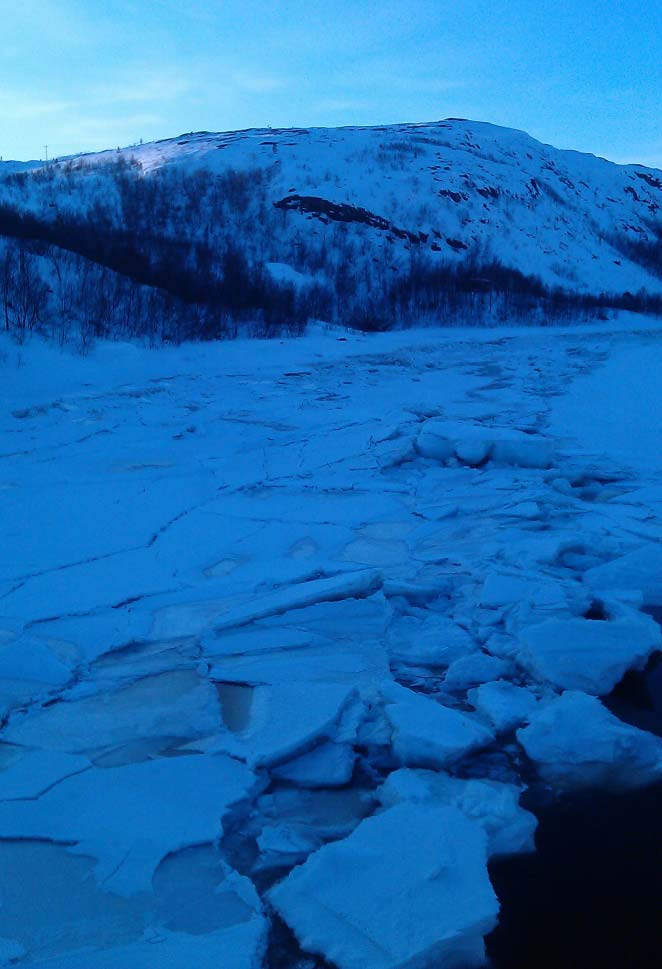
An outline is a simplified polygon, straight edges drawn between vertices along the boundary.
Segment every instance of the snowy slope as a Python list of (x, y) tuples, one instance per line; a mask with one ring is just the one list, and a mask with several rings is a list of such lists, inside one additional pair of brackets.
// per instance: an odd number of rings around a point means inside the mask
[[(289, 242), (271, 255), (272, 261), (294, 262), (294, 270), (302, 270), (291, 240), (329, 235), (329, 227), (341, 224), (360, 241), (364, 259), (400, 265), (410, 252), (457, 263), (471, 256), (479, 261), (494, 257), (523, 273), (539, 275), (548, 284), (588, 293), (662, 290), (662, 281), (638, 263), (628, 245), (654, 242), (662, 226), (662, 172), (635, 165), (620, 166), (595, 156), (560, 150), (540, 143), (524, 133), (479, 122), (448, 120), (435, 123), (329, 129), (255, 129), (226, 133), (202, 133), (81, 157), (86, 165), (103, 166), (121, 158), (135, 160), (144, 176), (168, 166), (188, 172), (203, 168), (215, 172), (263, 170), (269, 203), (282, 204), (281, 233)], [(59, 211), (78, 205), (88, 206), (109, 187), (103, 178), (92, 177), (72, 195), (59, 190), (56, 178), (46, 203)], [(42, 191), (35, 194), (34, 207), (45, 209)], [(12, 197), (12, 189), (0, 186), (0, 199)], [(257, 219), (252, 229), (258, 236), (261, 228)]]

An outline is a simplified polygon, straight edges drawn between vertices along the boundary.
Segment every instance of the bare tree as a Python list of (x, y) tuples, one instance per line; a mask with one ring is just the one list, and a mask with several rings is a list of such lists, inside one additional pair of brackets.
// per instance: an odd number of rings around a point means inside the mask
[(42, 321), (48, 301), (48, 287), (42, 278), (37, 266), (35, 257), (27, 251), (25, 245), (19, 243), (18, 252), (18, 265), (14, 275), (13, 294), (13, 311), (15, 325), (21, 335), (25, 335), (25, 330), (32, 331), (36, 323)]
[(17, 261), (16, 256), (16, 243), (8, 241), (4, 249), (0, 263), (0, 286), (2, 290), (2, 297), (4, 313), (5, 330), (9, 332), (10, 326), (10, 310), (12, 310), (12, 301), (15, 282)]

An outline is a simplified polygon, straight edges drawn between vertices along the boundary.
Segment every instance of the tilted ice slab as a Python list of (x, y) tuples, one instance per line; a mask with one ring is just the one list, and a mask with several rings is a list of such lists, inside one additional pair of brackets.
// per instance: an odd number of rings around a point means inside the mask
[(382, 586), (382, 574), (377, 570), (361, 570), (342, 574), (332, 577), (298, 583), (266, 595), (253, 597), (245, 603), (231, 608), (214, 622), (214, 626), (217, 631), (245, 625), (257, 620), (310, 606), (320, 602), (332, 602), (345, 599), (368, 597)]
[(221, 727), (220, 708), (214, 686), (191, 670), (179, 670), (141, 679), (121, 689), (72, 701), (63, 701), (37, 711), (33, 714), (11, 723), (5, 732), (4, 739), (17, 744), (73, 753), (117, 746), (150, 737), (163, 737), (187, 739), (216, 731)]
[(171, 852), (188, 846), (216, 840), (222, 833), (222, 820), (235, 805), (253, 794), (257, 786), (256, 778), (244, 765), (223, 755), (191, 755), (105, 769), (93, 768), (66, 779), (36, 800), (0, 802), (0, 838), (47, 839), (71, 845), (71, 851), (97, 858), (96, 877), (107, 890), (123, 895), (150, 891), (152, 876), (161, 859)]
[(352, 643), (341, 641), (335, 643), (320, 638), (313, 644), (303, 647), (228, 656), (212, 664), (209, 675), (213, 680), (256, 685), (270, 685), (319, 682), (344, 683), (362, 688), (381, 681), (388, 675), (388, 663), (384, 648), (378, 643), (369, 639), (356, 641)]
[(394, 754), (400, 765), (416, 767), (443, 767), (459, 760), (465, 755), (490, 744), (494, 738), (494, 732), (474, 717), (452, 708), (444, 706), (424, 696), (393, 683), (384, 687), (383, 694), (386, 702), (384, 713), (392, 729), (391, 745)]
[(529, 575), (519, 575), (514, 573), (492, 572), (485, 579), (479, 598), (479, 605), (486, 608), (496, 609), (520, 602), (524, 599), (530, 597), (540, 582), (540, 578)]
[(387, 634), (388, 652), (392, 659), (411, 665), (419, 666), (446, 666), (477, 649), (477, 645), (466, 631), (449, 617), (428, 612), (423, 621), (420, 616), (402, 615), (393, 620)]
[(202, 935), (169, 932), (161, 929), (150, 931), (144, 941), (97, 951), (87, 949), (31, 963), (35, 969), (151, 969), (158, 966), (162, 969), (248, 969), (261, 969), (266, 945), (268, 922), (262, 917), (257, 915), (249, 921)]
[(487, 719), (498, 733), (512, 729), (529, 720), (536, 710), (539, 702), (537, 697), (527, 688), (518, 686), (506, 680), (500, 680), (484, 683), (468, 692), (467, 699), (478, 712)]
[[(545, 578), (531, 586), (519, 599), (508, 604), (504, 622), (505, 630), (515, 635), (524, 627), (538, 624), (549, 619), (565, 619), (569, 616), (581, 616), (585, 614), (590, 604), (590, 598), (581, 586), (569, 581), (565, 584)], [(557, 547), (550, 556), (550, 560), (556, 562)]]
[(634, 591), (641, 594), (645, 605), (662, 606), (662, 543), (649, 543), (609, 562), (590, 568), (584, 575), (584, 580), (589, 587), (599, 593), (604, 592)]
[(258, 622), (246, 627), (217, 634), (210, 633), (202, 637), (203, 653), (206, 659), (220, 661), (237, 657), (258, 657), (262, 654), (272, 655), (283, 651), (300, 650), (317, 642), (319, 638), (309, 631), (291, 627), (287, 625), (273, 628), (266, 626), (264, 622)]
[(363, 821), (347, 839), (323, 847), (268, 893), (269, 900), (295, 932), (304, 950), (320, 953), (340, 969), (413, 969), (424, 966), (475, 967), (484, 961), (483, 937), (495, 926), (499, 905), (487, 875), (486, 837), (482, 829), (455, 808), (405, 802)]
[(534, 835), (537, 825), (535, 816), (520, 806), (519, 801), (523, 788), (515, 785), (489, 780), (455, 778), (442, 771), (400, 769), (390, 774), (377, 793), (380, 801), (386, 808), (402, 802), (427, 803), (455, 807), (484, 829), (488, 839), (487, 847), (489, 857), (510, 855), (534, 850)]
[(260, 627), (297, 630), (304, 630), (319, 637), (324, 637), (327, 643), (336, 644), (341, 643), (355, 647), (362, 642), (382, 642), (391, 617), (391, 613), (383, 594), (379, 591), (366, 597), (354, 597), (331, 601), (322, 601), (306, 607), (294, 609), (284, 614), (264, 619), (259, 623)]
[(598, 786), (621, 788), (638, 787), (662, 779), (662, 739), (624, 723), (611, 714), (597, 698), (580, 692), (568, 691), (548, 705), (532, 718), (530, 725), (517, 731), (517, 736), (528, 756), (536, 763), (543, 778), (561, 788), (576, 788)]
[[(219, 740), (217, 747), (243, 759), (253, 768), (264, 767), (281, 763), (310, 750), (322, 740), (344, 739), (344, 732), (351, 737), (357, 732), (352, 707), (359, 708), (358, 694), (350, 684), (318, 683), (296, 683), (290, 686), (282, 685), (256, 687), (253, 691), (247, 728), (234, 734), (225, 734)], [(345, 713), (348, 721), (343, 722)]]
[(481, 651), (477, 651), (467, 656), (461, 657), (453, 662), (447, 671), (444, 680), (444, 688), (450, 691), (460, 691), (487, 681), (509, 676), (515, 671), (513, 663), (505, 659), (497, 657)]
[(534, 676), (547, 681), (562, 689), (580, 690), (597, 695), (606, 695), (619, 682), (628, 669), (644, 665), (649, 656), (662, 645), (660, 627), (650, 617), (624, 607), (612, 607), (606, 620), (589, 620), (584, 618), (554, 619), (524, 629), (520, 635), (523, 646), (518, 656), (519, 660)]
[(290, 782), (306, 788), (321, 788), (341, 786), (349, 782), (353, 772), (356, 756), (353, 746), (349, 743), (339, 743), (326, 741), (321, 743), (308, 752), (275, 767), (271, 771), (272, 777)]
[(327, 841), (333, 841), (349, 836), (362, 820), (373, 811), (375, 804), (372, 794), (361, 788), (352, 786), (331, 790), (316, 790), (277, 786), (271, 792), (260, 797), (251, 816), (260, 832), (255, 838), (261, 853), (254, 866), (259, 869), (274, 867), (282, 868), (298, 864)]
[(177, 639), (169, 639), (164, 641), (127, 639), (123, 645), (106, 650), (88, 665), (85, 681), (81, 681), (75, 695), (98, 684), (100, 688), (111, 688), (114, 684), (118, 686), (152, 675), (186, 669), (191, 669), (196, 666), (201, 654), (200, 646), (194, 637), (185, 637)]
[(325, 602), (259, 621), (241, 629), (211, 634), (203, 639), (203, 655), (213, 663), (210, 675), (217, 680), (250, 684), (286, 684), (322, 681), (349, 684), (360, 688), (379, 682), (390, 674), (383, 642), (389, 611), (383, 597), (378, 594), (367, 598)]
[(554, 454), (554, 442), (539, 435), (529, 434), (515, 428), (503, 428), (469, 422), (435, 419), (425, 421), (416, 441), (416, 449), (422, 456), (443, 462), (453, 458), (472, 467), (477, 467), (489, 460), (506, 465), (528, 468), (547, 468), (552, 465)]
[(174, 596), (174, 604), (164, 606), (156, 612), (149, 638), (160, 640), (180, 636), (198, 636), (213, 629), (220, 633), (241, 628), (253, 622), (283, 615), (290, 611), (302, 609), (320, 603), (367, 598), (382, 587), (382, 576), (380, 570), (370, 569), (348, 570), (326, 578), (310, 578), (309, 573), (273, 591), (247, 594), (243, 592), (231, 595), (216, 595), (199, 598), (194, 590), (187, 590)]
[(57, 643), (53, 644), (34, 636), (22, 635), (5, 642), (0, 641), (0, 717), (14, 707), (49, 694), (65, 686), (72, 676), (73, 657), (65, 657), (58, 655)]
[[(306, 860), (308, 856), (321, 847), (325, 841), (310, 823), (292, 823), (277, 821), (272, 824), (265, 824), (255, 842), (260, 853), (254, 865), (254, 870), (261, 871), (271, 868), (278, 869), (289, 868)], [(342, 833), (349, 834), (350, 830)]]

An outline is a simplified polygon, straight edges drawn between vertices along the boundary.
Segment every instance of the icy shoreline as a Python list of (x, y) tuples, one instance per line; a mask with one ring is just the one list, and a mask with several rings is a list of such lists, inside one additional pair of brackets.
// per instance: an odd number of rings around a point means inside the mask
[[(168, 966), (213, 965), (251, 969), (263, 966), (273, 911), (284, 917), (305, 948), (339, 966), (476, 965), (499, 908), (486, 876), (488, 857), (531, 850), (535, 819), (517, 803), (530, 772), (557, 791), (649, 785), (662, 778), (662, 740), (618, 719), (601, 703), (629, 668), (641, 669), (661, 645), (660, 629), (640, 608), (662, 603), (662, 464), (655, 380), (638, 377), (662, 355), (662, 336), (626, 319), (609, 327), (576, 330), (428, 331), (373, 336), (320, 333), (298, 341), (144, 350), (123, 345), (101, 345), (88, 360), (70, 357), (34, 342), (20, 351), (4, 343), (0, 472), (3, 501), (0, 576), (0, 869), (0, 965), (143, 967), (148, 951)], [(45, 915), (54, 894), (72, 900)], [(630, 450), (627, 441), (638, 421), (643, 430)]]

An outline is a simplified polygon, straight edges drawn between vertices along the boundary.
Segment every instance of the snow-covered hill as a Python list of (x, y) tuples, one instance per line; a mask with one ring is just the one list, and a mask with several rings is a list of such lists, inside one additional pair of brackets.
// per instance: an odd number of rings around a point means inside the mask
[(478, 249), (525, 273), (540, 275), (547, 283), (594, 292), (662, 288), (662, 283), (611, 243), (612, 236), (626, 242), (654, 242), (662, 226), (662, 172), (637, 165), (620, 166), (592, 155), (557, 150), (518, 131), (478, 122), (451, 119), (434, 123), (328, 129), (256, 129), (226, 133), (197, 133), (117, 151), (85, 156), (87, 163), (103, 164), (124, 157), (136, 160), (145, 174), (167, 165), (216, 171), (261, 169), (269, 171), (269, 197), (274, 204), (281, 204), (294, 232), (321, 231), (319, 227), (329, 220), (368, 225), (375, 252), (407, 247), (459, 261)]
[[(221, 262), (230, 249), (239, 251), (251, 272), (299, 294), (315, 286), (321, 295), (301, 308), (302, 315), (349, 323), (364, 311), (386, 325), (429, 316), (434, 321), (451, 322), (456, 305), (442, 307), (428, 292), (444, 290), (448, 278), (431, 278), (434, 272), (463, 271), (462, 290), (495, 290), (502, 284), (494, 266), (526, 276), (524, 291), (531, 295), (531, 280), (572, 295), (662, 294), (662, 172), (637, 165), (620, 166), (591, 155), (553, 149), (520, 132), (483, 123), (451, 119), (434, 123), (328, 129), (255, 129), (226, 133), (194, 133), (163, 141), (70, 158), (20, 174), (0, 164), (0, 206), (49, 225), (50, 229), (21, 228), (22, 235), (63, 246), (110, 269), (132, 275), (136, 260), (125, 266), (117, 253), (99, 252), (90, 239), (122, 233), (121, 250), (129, 232), (135, 250), (153, 269), (134, 273), (139, 284), (173, 289), (186, 299), (230, 272)], [(197, 277), (175, 287), (177, 265)], [(262, 292), (246, 309), (260, 313), (268, 299)], [(493, 318), (506, 322), (515, 310), (506, 303)], [(59, 240), (51, 227), (67, 225), (68, 239)], [(522, 280), (509, 280), (507, 288), (523, 290)], [(14, 232), (0, 221), (0, 235)], [(530, 309), (519, 306), (516, 312), (525, 317)]]

